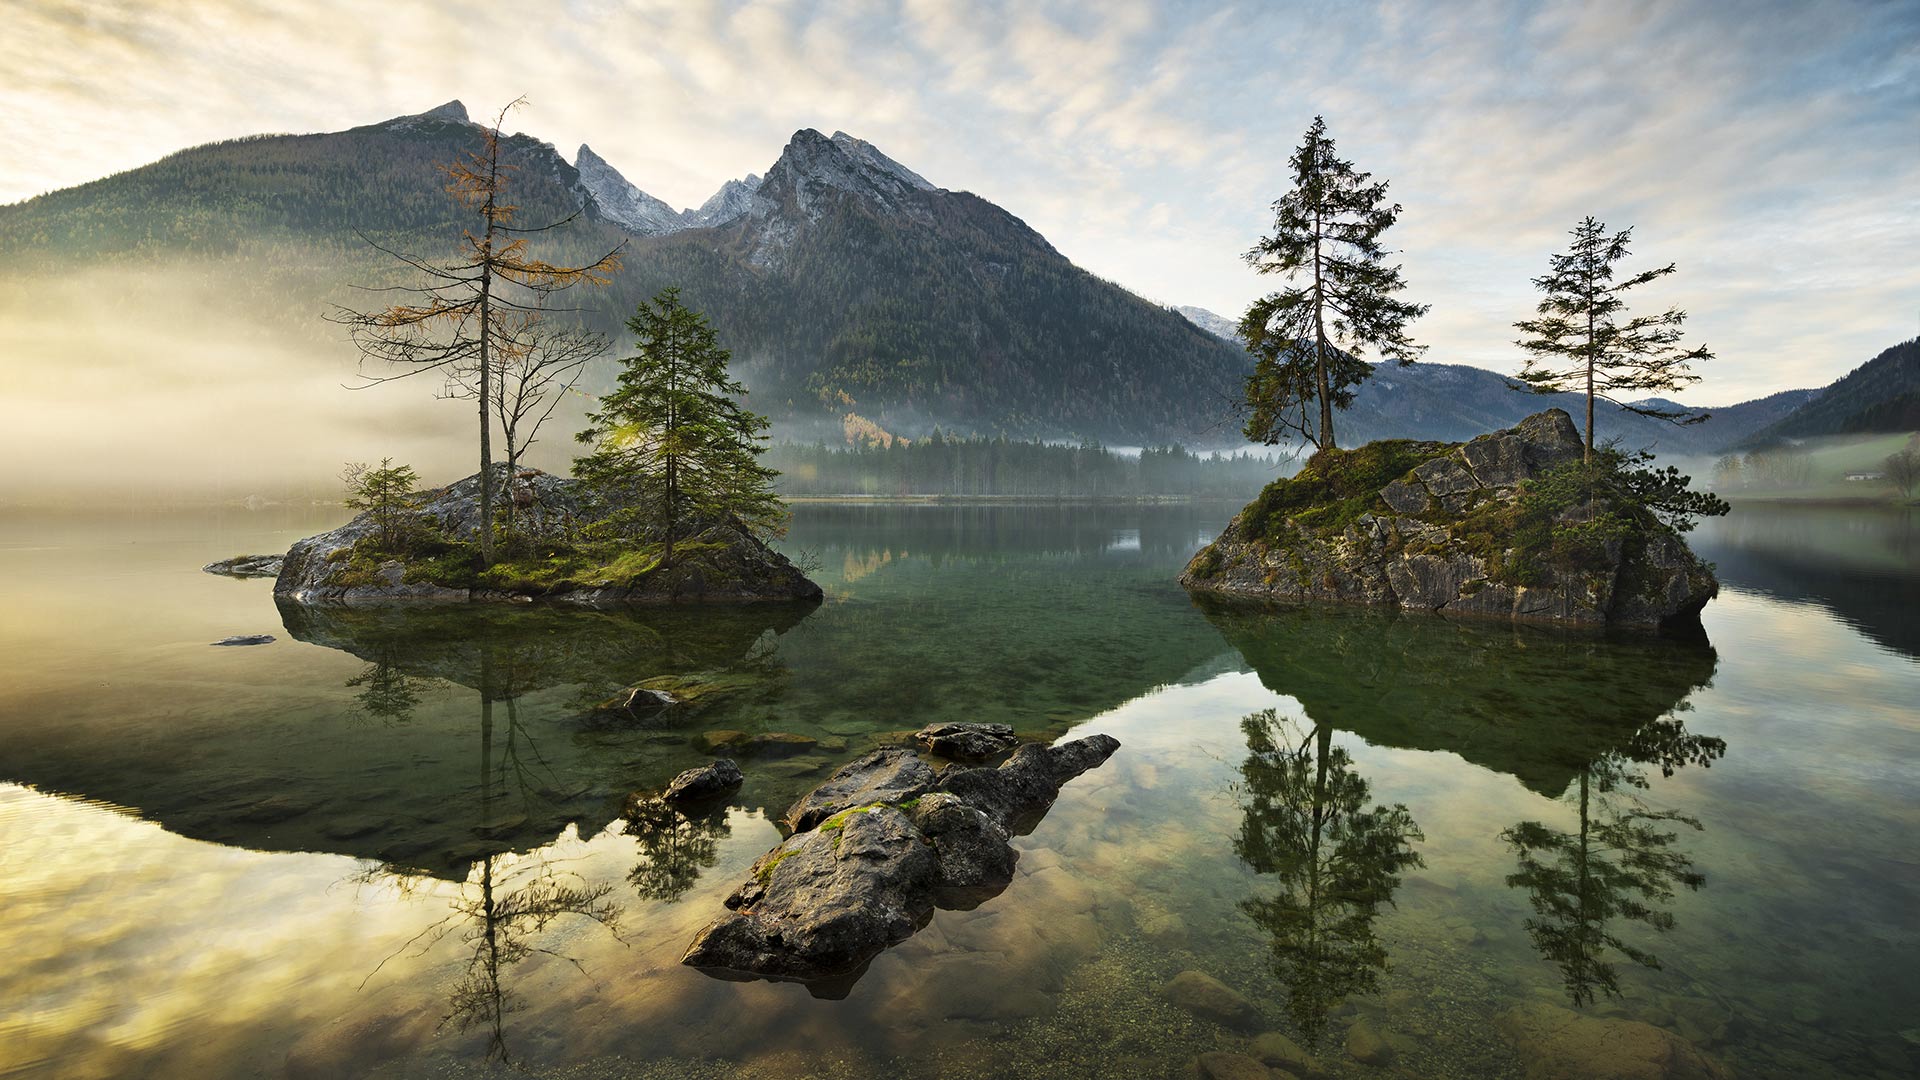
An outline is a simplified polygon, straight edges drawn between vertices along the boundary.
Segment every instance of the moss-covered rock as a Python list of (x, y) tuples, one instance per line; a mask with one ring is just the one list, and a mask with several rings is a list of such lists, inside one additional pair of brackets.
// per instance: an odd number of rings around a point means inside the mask
[(1710, 567), (1694, 556), (1678, 532), (1630, 494), (1630, 485), (1595, 483), (1595, 466), (1583, 465), (1581, 437), (1566, 413), (1556, 408), (1527, 418), (1513, 428), (1457, 444), (1391, 440), (1315, 454), (1297, 476), (1274, 481), (1190, 562), (1180, 581), (1190, 590), (1285, 601), (1324, 601), (1571, 623), (1655, 628), (1697, 625), (1699, 612), (1718, 590)]
[[(794, 565), (735, 520), (713, 521), (679, 539), (669, 560), (662, 545), (618, 540), (550, 541), (524, 547), (482, 567), (477, 550), (479, 474), (447, 487), (418, 495), (406, 533), (409, 539), (403, 552), (382, 551), (372, 519), (365, 513), (339, 528), (296, 542), (281, 562), (275, 595), (297, 602), (377, 602), (407, 600), (559, 600), (590, 604), (819, 600), (823, 591)], [(579, 533), (589, 514), (573, 481), (526, 469), (512, 480), (528, 497), (531, 508), (520, 511), (549, 526), (548, 534)], [(496, 485), (507, 491), (509, 482), (502, 466)], [(573, 530), (558, 528), (561, 521), (572, 522)]]

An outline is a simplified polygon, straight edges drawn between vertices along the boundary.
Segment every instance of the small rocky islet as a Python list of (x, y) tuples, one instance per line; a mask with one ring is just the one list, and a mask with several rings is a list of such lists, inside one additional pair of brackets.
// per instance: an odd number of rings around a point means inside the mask
[[(1027, 742), (994, 767), (956, 761), (939, 769), (906, 747), (884, 747), (855, 758), (793, 804), (783, 819), (791, 835), (755, 862), (750, 876), (723, 901), (728, 911), (701, 930), (682, 958), (682, 963), (728, 978), (761, 978), (804, 982), (817, 997), (842, 997), (877, 954), (911, 936), (930, 920), (935, 909), (970, 910), (1009, 887), (1018, 857), (1010, 838), (1032, 830), (1068, 781), (1106, 761), (1120, 746), (1110, 735), (1100, 734), (1051, 745)], [(658, 798), (681, 805), (725, 797), (739, 786), (742, 774), (733, 760), (721, 759), (678, 775)], [(941, 724), (917, 733), (923, 742), (973, 735), (983, 743), (1003, 743), (1002, 725)]]
[[(480, 473), (418, 496), (406, 514), (413, 532), (429, 539), (416, 550), (397, 557), (377, 550), (379, 524), (373, 512), (364, 512), (338, 528), (296, 541), (284, 556), (244, 556), (203, 567), (207, 572), (235, 576), (275, 576), (275, 598), (299, 604), (413, 601), (557, 601), (583, 604), (672, 603), (817, 602), (824, 595), (819, 585), (735, 519), (715, 519), (688, 529), (676, 542), (674, 560), (665, 565), (636, 544), (611, 559), (570, 561), (539, 543), (531, 556), (475, 570), (469, 548), (479, 529)], [(578, 482), (529, 468), (511, 472), (497, 464), (496, 489), (512, 493), (524, 519), (539, 535), (593, 526), (595, 513)]]
[(1264, 601), (1337, 603), (1585, 626), (1672, 630), (1698, 628), (1700, 611), (1719, 591), (1711, 567), (1694, 555), (1679, 532), (1648, 508), (1605, 498), (1556, 501), (1540, 497), (1537, 482), (1583, 459), (1582, 439), (1566, 411), (1550, 409), (1462, 444), (1387, 439), (1354, 449), (1317, 452), (1295, 476), (1274, 481), (1189, 563), (1179, 581), (1192, 592)]

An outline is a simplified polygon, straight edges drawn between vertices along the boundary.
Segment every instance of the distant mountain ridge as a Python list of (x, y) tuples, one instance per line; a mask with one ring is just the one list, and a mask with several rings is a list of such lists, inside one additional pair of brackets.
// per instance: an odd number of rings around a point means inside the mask
[[(1138, 445), (1179, 441), (1204, 447), (1238, 443), (1237, 403), (1252, 359), (1234, 342), (1234, 322), (1199, 308), (1166, 309), (1081, 269), (1017, 216), (973, 194), (945, 189), (851, 134), (798, 130), (765, 172), (726, 182), (698, 209), (676, 209), (645, 191), (584, 143), (570, 162), (550, 144), (523, 133), (503, 138), (523, 223), (579, 216), (573, 227), (538, 238), (547, 258), (591, 257), (624, 243), (624, 266), (609, 288), (575, 296), (589, 322), (614, 334), (638, 301), (671, 284), (714, 322), (753, 393), (751, 404), (797, 433), (838, 431), (849, 412), (899, 435), (931, 430)], [(393, 268), (360, 239), (427, 254), (450, 250), (468, 222), (446, 196), (438, 165), (478, 146), (482, 131), (459, 102), (331, 134), (258, 136), (195, 147), (140, 168), (0, 208), (0, 272), (46, 276), (94, 263), (136, 267), (192, 257), (233, 269), (263, 311), (317, 323), (316, 280), (341, 288)], [(1550, 403), (1507, 390), (1504, 376), (1464, 366), (1429, 363), (1381, 370), (1336, 425), (1343, 444), (1393, 436), (1459, 439), (1505, 427)], [(1718, 410), (1708, 423), (1684, 429), (1623, 414), (1604, 419), (1602, 432), (1670, 452), (1707, 453), (1784, 420), (1817, 392), (1795, 391)], [(588, 376), (587, 390), (611, 377), (606, 370)]]
[[(1514, 381), (1496, 372), (1464, 365), (1418, 362), (1408, 366), (1376, 365), (1374, 376), (1359, 387), (1353, 408), (1335, 415), (1335, 432), (1341, 443), (1349, 446), (1380, 438), (1414, 438), (1455, 441), (1510, 427), (1526, 416), (1548, 407), (1561, 407), (1576, 416), (1583, 415), (1584, 397), (1572, 394), (1542, 395), (1508, 389)], [(1735, 405), (1700, 409), (1710, 415), (1705, 422), (1682, 426), (1642, 416), (1603, 402), (1597, 411), (1596, 427), (1599, 438), (1619, 437), (1626, 446), (1676, 454), (1701, 455), (1715, 453), (1780, 420), (1823, 393), (1818, 390), (1791, 390)], [(1174, 309), (1198, 327), (1238, 343), (1238, 324), (1203, 308), (1185, 306)]]
[(1832, 384), (1816, 399), (1805, 403), (1785, 416), (1742, 439), (1742, 446), (1757, 446), (1786, 440), (1834, 435), (1920, 431), (1920, 337), (1891, 346)]
[[(853, 135), (797, 131), (765, 173), (726, 183), (698, 210), (677, 210), (644, 190), (586, 145), (568, 162), (552, 145), (521, 133), (503, 139), (522, 223), (539, 224), (578, 214), (575, 226), (536, 238), (547, 258), (590, 257), (624, 242), (623, 267), (609, 288), (570, 296), (591, 323), (614, 334), (638, 301), (671, 284), (709, 316), (733, 353), (756, 409), (807, 431), (838, 432), (848, 412), (905, 435), (940, 426), (958, 432), (1129, 443), (1228, 441), (1230, 399), (1248, 364), (1245, 355), (1158, 306), (1080, 269), (1019, 218), (973, 194), (946, 190)], [(477, 148), (482, 131), (454, 101), (431, 110), (330, 134), (257, 137), (193, 148), (141, 168), (0, 209), (0, 251), (13, 267), (56, 273), (95, 261), (135, 267), (193, 255), (245, 274), (250, 292), (277, 275), (287, 287), (256, 307), (269, 312), (319, 311), (310, 282), (353, 283), (392, 269), (360, 239), (426, 255), (451, 249), (466, 225), (435, 165)]]

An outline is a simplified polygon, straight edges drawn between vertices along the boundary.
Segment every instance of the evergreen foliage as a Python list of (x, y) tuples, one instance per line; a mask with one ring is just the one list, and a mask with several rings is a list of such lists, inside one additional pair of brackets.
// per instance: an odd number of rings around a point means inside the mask
[(1676, 271), (1671, 263), (1615, 281), (1614, 265), (1629, 253), (1632, 228), (1609, 235), (1604, 224), (1589, 215), (1571, 231), (1572, 244), (1567, 253), (1550, 255), (1550, 271), (1533, 282), (1545, 295), (1536, 308), (1537, 318), (1513, 324), (1526, 336), (1516, 343), (1529, 354), (1518, 379), (1535, 393), (1577, 392), (1585, 394), (1585, 448), (1589, 460), (1595, 453), (1594, 401), (1604, 400), (1635, 414), (1689, 425), (1707, 418), (1667, 404), (1621, 399), (1617, 396), (1671, 392), (1700, 380), (1689, 371), (1691, 363), (1713, 358), (1706, 346), (1683, 350), (1679, 344), (1686, 313), (1675, 307), (1656, 315), (1627, 317), (1626, 293)]
[(414, 493), (418, 480), (415, 471), (408, 465), (393, 466), (391, 458), (383, 458), (379, 468), (369, 468), (365, 463), (350, 463), (341, 474), (347, 488), (345, 503), (349, 508), (367, 513), (375, 527), (375, 537), (380, 555), (405, 554), (413, 538), (413, 510), (418, 501)]
[(786, 511), (770, 485), (776, 472), (760, 463), (768, 421), (739, 404), (746, 388), (728, 374), (729, 355), (704, 317), (681, 303), (677, 288), (668, 288), (640, 306), (626, 324), (635, 337), (636, 352), (623, 360), (617, 388), (603, 398), (578, 438), (595, 449), (575, 462), (575, 474), (603, 500), (625, 512), (624, 520), (662, 538), (662, 565), (672, 563), (675, 540), (690, 526), (723, 518), (735, 518), (759, 536), (776, 535), (783, 529)]
[(1406, 286), (1398, 265), (1387, 265), (1380, 237), (1397, 219), (1402, 207), (1385, 204), (1387, 186), (1339, 157), (1323, 118), (1317, 116), (1290, 160), (1295, 187), (1273, 205), (1274, 230), (1244, 257), (1262, 274), (1283, 274), (1294, 284), (1254, 301), (1240, 323), (1240, 334), (1258, 361), (1246, 384), (1248, 439), (1272, 444), (1294, 434), (1326, 450), (1335, 447), (1333, 411), (1352, 406), (1355, 387), (1372, 374), (1362, 354), (1369, 348), (1400, 364), (1411, 363), (1421, 350), (1407, 336), (1407, 324), (1428, 309), (1393, 297)]

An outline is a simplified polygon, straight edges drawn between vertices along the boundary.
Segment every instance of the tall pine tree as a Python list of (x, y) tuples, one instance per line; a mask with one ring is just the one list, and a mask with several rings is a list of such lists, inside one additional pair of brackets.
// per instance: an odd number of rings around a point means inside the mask
[(1240, 333), (1258, 362), (1246, 385), (1250, 416), (1244, 429), (1248, 439), (1273, 445), (1293, 433), (1325, 450), (1335, 447), (1333, 411), (1351, 406), (1355, 387), (1373, 371), (1361, 354), (1369, 348), (1400, 364), (1411, 363), (1422, 349), (1407, 338), (1406, 325), (1428, 309), (1393, 297), (1406, 286), (1398, 265), (1387, 265), (1379, 237), (1398, 219), (1400, 205), (1384, 205), (1387, 187), (1338, 157), (1323, 118), (1317, 116), (1290, 160), (1295, 187), (1273, 205), (1275, 227), (1244, 258), (1261, 273), (1286, 275), (1291, 285), (1253, 302), (1240, 323)]
[(1589, 215), (1570, 232), (1574, 242), (1567, 253), (1550, 255), (1550, 271), (1533, 282), (1546, 295), (1536, 307), (1537, 318), (1513, 324), (1526, 336), (1515, 343), (1529, 353), (1519, 379), (1535, 393), (1581, 392), (1586, 396), (1585, 459), (1591, 462), (1595, 447), (1595, 400), (1605, 400), (1633, 413), (1683, 424), (1702, 422), (1708, 416), (1662, 406), (1622, 401), (1617, 395), (1641, 395), (1672, 392), (1701, 379), (1689, 371), (1690, 363), (1713, 358), (1706, 346), (1683, 351), (1679, 344), (1686, 313), (1674, 307), (1658, 315), (1627, 317), (1626, 292), (1676, 271), (1674, 263), (1646, 270), (1616, 283), (1613, 265), (1628, 254), (1632, 228), (1609, 235), (1604, 224)]
[(776, 472), (758, 462), (766, 447), (767, 420), (739, 403), (747, 389), (728, 375), (729, 355), (702, 314), (681, 305), (678, 288), (666, 288), (648, 302), (643, 300), (625, 326), (635, 335), (635, 354), (624, 359), (616, 389), (604, 397), (577, 439), (596, 448), (575, 462), (575, 474), (609, 502), (635, 510), (641, 527), (664, 542), (662, 565), (671, 565), (675, 543), (688, 529), (731, 517), (759, 536), (777, 535), (785, 525), (785, 509), (770, 487)]

